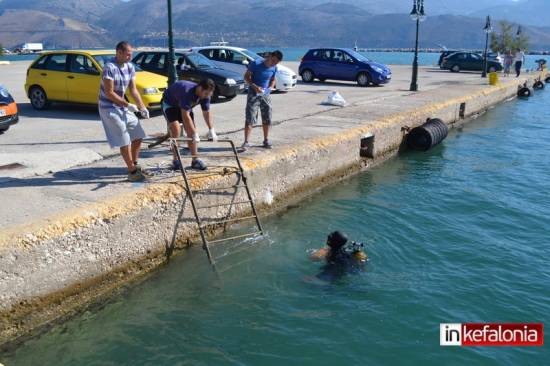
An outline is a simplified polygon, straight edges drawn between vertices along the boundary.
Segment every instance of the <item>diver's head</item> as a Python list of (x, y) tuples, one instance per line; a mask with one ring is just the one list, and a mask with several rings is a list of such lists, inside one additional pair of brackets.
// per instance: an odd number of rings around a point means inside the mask
[(335, 231), (328, 235), (327, 240), (327, 244), (332, 250), (336, 250), (340, 249), (346, 244), (348, 240), (347, 236), (339, 231)]

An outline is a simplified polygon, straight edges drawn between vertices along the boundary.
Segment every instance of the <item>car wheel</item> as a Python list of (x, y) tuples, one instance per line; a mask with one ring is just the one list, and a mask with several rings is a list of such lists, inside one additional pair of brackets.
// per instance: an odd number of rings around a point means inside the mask
[(460, 72), (460, 66), (458, 65), (453, 65), (450, 70), (452, 72)]
[(308, 69), (307, 69), (303, 71), (301, 75), (304, 82), (313, 82), (314, 78), (314, 75), (312, 71)]
[(358, 75), (356, 80), (358, 85), (364, 87), (365, 87), (372, 83), (370, 75), (367, 73), (363, 72)]
[(8, 126), (6, 127), (0, 128), (0, 134), (2, 134), (7, 131), (9, 130), (10, 126)]
[(47, 98), (47, 96), (45, 92), (42, 88), (37, 86), (33, 86), (30, 90), (29, 95), (32, 107), (37, 110), (43, 110), (48, 108), (50, 104)]
[(489, 67), (488, 72), (491, 73), (492, 73), (497, 71), (495, 67), (494, 66), (490, 66), (492, 67)]
[(236, 96), (237, 95), (234, 95), (230, 96), (226, 96), (226, 100), (230, 101), (231, 100), (235, 98)]

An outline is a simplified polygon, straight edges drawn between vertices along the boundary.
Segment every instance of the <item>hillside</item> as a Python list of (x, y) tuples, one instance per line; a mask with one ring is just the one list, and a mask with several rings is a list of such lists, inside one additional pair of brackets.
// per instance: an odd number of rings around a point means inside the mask
[(6, 47), (14, 47), (23, 43), (30, 42), (42, 42), (47, 48), (64, 47), (100, 47), (111, 41), (104, 30), (95, 26), (70, 18), (66, 18), (40, 11), (32, 10), (4, 10), (0, 12), (0, 42)]
[[(326, 0), (273, 0), (269, 2), (254, 0), (187, 0), (173, 2), (174, 22), (177, 46), (181, 47), (206, 44), (222, 37), (234, 44), (245, 46), (311, 47), (324, 45), (351, 46), (356, 40), (361, 47), (412, 47), (414, 40), (414, 24), (407, 15), (411, 2), (400, 0), (344, 0), (349, 3)], [(10, 47), (26, 42), (37, 41), (45, 43), (45, 47), (112, 47), (118, 40), (126, 39), (143, 46), (165, 46), (167, 25), (166, 4), (164, 0), (133, 0), (126, 2), (119, 0), (51, 0), (47, 1), (27, 0), (0, 0), (0, 43)], [(421, 40), (424, 47), (437, 47), (438, 43), (453, 48), (481, 48), (484, 44), (483, 21), (481, 14), (477, 17), (452, 14), (460, 10), (460, 5), (471, 5), (468, 11), (480, 10), (497, 3), (502, 4), (498, 9), (505, 9), (509, 6), (517, 6), (526, 11), (536, 11), (546, 5), (545, 0), (526, 0), (522, 3), (515, 3), (511, 0), (448, 0), (439, 2), (427, 2), (428, 20), (422, 24)], [(525, 32), (530, 35), (533, 49), (550, 49), (550, 28), (524, 26)], [(448, 15), (433, 15), (446, 10)], [(391, 13), (392, 9), (402, 13)]]
[[(182, 3), (176, 3), (174, 7), (174, 20), (177, 45), (181, 47), (208, 43), (223, 37), (235, 44), (246, 46), (261, 46), (265, 45), (282, 46), (352, 45), (356, 41), (363, 47), (411, 47), (414, 41), (414, 24), (407, 14), (372, 14), (356, 6), (331, 3), (307, 2), (290, 3), (278, 1), (268, 3), (230, 0), (208, 0)], [(129, 37), (144, 45), (155, 46), (165, 46), (166, 29), (165, 10), (161, 3), (146, 0), (133, 0), (128, 3), (120, 4), (110, 17), (105, 17), (101, 24), (105, 28), (110, 28), (116, 22), (119, 26), (118, 37)], [(482, 48), (484, 44), (483, 19), (456, 15), (430, 16), (422, 26), (421, 40), (425, 47), (436, 47), (440, 43), (450, 47)], [(550, 48), (550, 35), (547, 30), (525, 26), (525, 31), (531, 36), (533, 48)], [(148, 18), (143, 18), (137, 30), (134, 21), (141, 13), (149, 14)], [(307, 8), (303, 7), (308, 4), (314, 6)]]
[(101, 16), (123, 2), (120, 0), (90, 0), (86, 1), (82, 0), (48, 0), (44, 1), (34, 0), (0, 0), (0, 13), (4, 10), (8, 9), (19, 10), (35, 10), (66, 18), (70, 18), (86, 22), (97, 22)]
[(101, 17), (123, 1), (119, 0), (49, 0), (45, 1), (29, 0), (0, 0), (0, 42), (6, 47), (12, 48), (27, 42), (39, 42), (44, 43), (46, 47), (101, 47), (113, 42), (105, 30), (96, 25)]

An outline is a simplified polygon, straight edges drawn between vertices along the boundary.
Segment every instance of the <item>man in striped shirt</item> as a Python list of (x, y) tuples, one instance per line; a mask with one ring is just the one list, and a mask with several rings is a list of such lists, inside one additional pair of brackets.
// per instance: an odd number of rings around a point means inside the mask
[[(132, 46), (127, 42), (119, 42), (116, 47), (116, 57), (104, 65), (99, 97), (99, 112), (108, 141), (112, 148), (119, 148), (128, 169), (128, 180), (134, 182), (146, 180), (147, 175), (137, 163), (142, 140), (146, 135), (135, 113), (139, 111), (143, 118), (149, 118), (149, 113), (143, 103), (135, 83), (135, 68), (130, 61), (132, 57)], [(128, 87), (132, 97), (136, 101), (137, 106), (126, 101), (124, 96)]]

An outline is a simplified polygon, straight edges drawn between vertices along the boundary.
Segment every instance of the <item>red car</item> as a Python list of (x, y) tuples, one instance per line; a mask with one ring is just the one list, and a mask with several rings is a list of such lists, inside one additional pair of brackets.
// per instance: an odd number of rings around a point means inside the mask
[(18, 122), (18, 111), (17, 106), (13, 98), (10, 94), (6, 88), (0, 85), (0, 133), (7, 131), (10, 127)]

